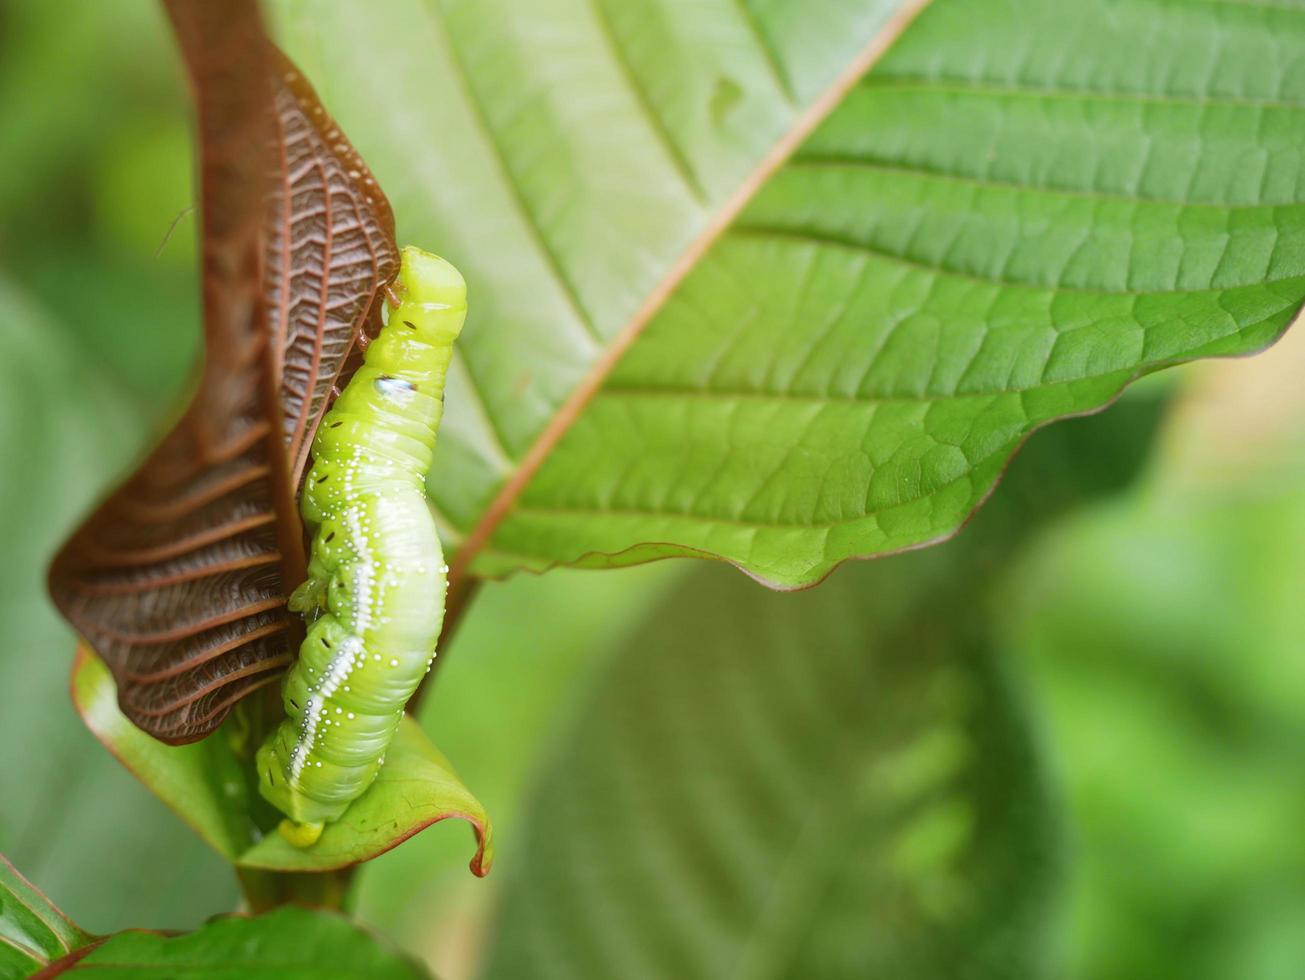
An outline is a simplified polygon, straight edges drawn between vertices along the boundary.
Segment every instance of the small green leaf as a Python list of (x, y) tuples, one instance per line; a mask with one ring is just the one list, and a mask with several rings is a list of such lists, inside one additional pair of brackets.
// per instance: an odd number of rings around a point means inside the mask
[(93, 939), (67, 919), (46, 897), (20, 874), (4, 857), (0, 855), (0, 980), (15, 980), (35, 972), (53, 960), (70, 953)]
[(382, 854), (433, 823), (455, 817), (470, 822), (477, 839), (477, 849), (469, 866), (475, 875), (487, 875), (493, 858), (492, 829), (487, 812), (457, 777), (448, 761), (431, 744), (419, 726), (407, 716), (386, 753), (386, 762), (375, 782), (360, 799), (354, 802), (339, 821), (328, 825), (318, 842), (309, 849), (296, 848), (278, 834), (269, 834), (239, 857), (240, 866), (281, 871), (325, 871), (352, 865)]
[(72, 956), (52, 967), (51, 976), (85, 973), (93, 977), (133, 980), (145, 976), (182, 980), (318, 980), (331, 977), (383, 980), (424, 980), (430, 976), (426, 970), (343, 918), (332, 913), (289, 906), (256, 918), (228, 917), (215, 920), (193, 933), (172, 937), (146, 932), (126, 932), (115, 935), (82, 957)]
[(206, 740), (180, 746), (168, 746), (139, 730), (119, 709), (115, 684), (104, 662), (84, 646), (80, 648), (73, 670), (71, 686), (74, 705), (93, 734), (142, 782), (197, 832), (202, 839), (229, 860), (233, 860), (258, 837), (258, 828), (252, 817), (254, 802), (251, 781), (231, 750), (225, 729)]
[(309, 849), (296, 849), (271, 830), (278, 818), (261, 799), (253, 785), (252, 764), (241, 750), (241, 734), (231, 721), (204, 742), (169, 747), (138, 730), (119, 710), (112, 678), (100, 660), (83, 647), (74, 666), (72, 685), (74, 703), (90, 730), (133, 773), (225, 858), (244, 867), (285, 871), (328, 871), (371, 859), (442, 819), (457, 817), (471, 822), (479, 844), (470, 866), (477, 875), (486, 874), (492, 861), (492, 832), (488, 815), (413, 721), (406, 717), (387, 754), (387, 763), (373, 786)]

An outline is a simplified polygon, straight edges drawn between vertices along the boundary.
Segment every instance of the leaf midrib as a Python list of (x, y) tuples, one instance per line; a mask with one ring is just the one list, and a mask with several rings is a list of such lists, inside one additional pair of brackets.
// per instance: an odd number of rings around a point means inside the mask
[[(597, 393), (604, 381), (673, 293), (770, 178), (781, 167), (918, 16), (932, 0), (905, 0), (839, 75), (817, 97), (710, 218), (599, 357), (547, 423), (459, 547), (450, 564), (450, 590), (457, 589), (467, 577), (471, 561), (487, 544), (553, 450)], [(569, 281), (562, 277), (558, 280), (574, 302), (574, 296)], [(529, 223), (535, 233), (539, 231), (531, 217)], [(441, 16), (441, 29), (446, 29)]]

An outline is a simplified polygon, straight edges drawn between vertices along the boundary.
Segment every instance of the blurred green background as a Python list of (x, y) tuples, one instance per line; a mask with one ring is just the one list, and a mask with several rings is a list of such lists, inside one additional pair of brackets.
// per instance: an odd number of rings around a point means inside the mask
[[(855, 928), (922, 929), (939, 916), (978, 930), (1015, 895), (1042, 910), (1017, 928), (1046, 932), (1028, 958), (1058, 977), (1290, 980), (1305, 963), (1305, 779), (1298, 751), (1305, 733), (1305, 398), (1296, 392), (1305, 343), (1288, 340), (1260, 359), (1172, 371), (1069, 439), (1068, 456), (1025, 454), (992, 509), (951, 545), (842, 571), (805, 596), (767, 594), (729, 568), (668, 563), (617, 573), (558, 573), (486, 585), (456, 639), (422, 721), (495, 817), (503, 856), (486, 882), (465, 873), (470, 846), (462, 827), (440, 825), (374, 863), (362, 876), (358, 913), (451, 978), (488, 970), (511, 977), (513, 958), (538, 947), (527, 931), (534, 903), (637, 900), (605, 897), (602, 827), (576, 828), (620, 788), (590, 788), (581, 778), (606, 764), (592, 749), (624, 724), (606, 706), (642, 690), (692, 729), (692, 690), (640, 675), (638, 665), (686, 656), (729, 679), (732, 629), (771, 623), (758, 648), (785, 632), (796, 656), (808, 641), (875, 659), (865, 700), (848, 702), (848, 726), (867, 712), (888, 717), (915, 686), (975, 670), (978, 704), (961, 727), (973, 811), (924, 808), (902, 827), (866, 815), (891, 807), (893, 728), (867, 730), (853, 753), (876, 761), (869, 798), (856, 803), (858, 845), (840, 856), (861, 880), (823, 882), (832, 908), (863, 879), (889, 882)], [(161, 15), (150, 0), (0, 2), (0, 542), (0, 602), (8, 641), (0, 652), (0, 849), (85, 928), (100, 932), (130, 926), (185, 928), (237, 904), (231, 872), (107, 755), (81, 727), (65, 695), (73, 638), (45, 601), (42, 569), (66, 532), (176, 412), (199, 339), (187, 101)], [(610, 820), (656, 820), (681, 771), (659, 768), (669, 734), (632, 729), (620, 765), (634, 773), (627, 791), (647, 806)], [(1134, 479), (1084, 479), (1119, 464), (1088, 432), (1147, 448)], [(882, 953), (793, 936), (791, 965)], [(820, 732), (803, 730), (802, 772), (837, 769)], [(918, 745), (953, 744), (933, 716), (900, 720)], [(723, 752), (699, 799), (724, 799), (736, 760)], [(1086, 488), (1045, 516), (1027, 501), (1055, 492), (1059, 482)], [(902, 764), (914, 780), (940, 757), (923, 749)], [(994, 703), (1013, 733), (1003, 742), (982, 712)], [(952, 849), (969, 855), (950, 878), (935, 871)], [(814, 640), (791, 624), (841, 621)], [(1007, 789), (1028, 805), (1002, 818)], [(764, 649), (738, 678), (766, 668)], [(1151, 445), (1155, 405), (1164, 419)], [(702, 730), (714, 747), (729, 736)], [(496, 896), (512, 890), (501, 917)]]

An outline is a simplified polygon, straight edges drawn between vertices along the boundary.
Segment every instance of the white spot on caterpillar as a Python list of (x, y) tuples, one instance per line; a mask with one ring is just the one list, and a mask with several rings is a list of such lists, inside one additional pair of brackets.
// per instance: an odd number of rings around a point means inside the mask
[(412, 402), (416, 394), (417, 389), (409, 380), (383, 375), (374, 380), (374, 386), (378, 392), (401, 407), (405, 407)]

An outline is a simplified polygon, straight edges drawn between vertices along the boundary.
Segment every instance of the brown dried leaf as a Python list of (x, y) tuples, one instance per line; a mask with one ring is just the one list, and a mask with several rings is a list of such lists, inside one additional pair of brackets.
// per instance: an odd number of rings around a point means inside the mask
[(57, 557), (49, 579), (56, 604), (113, 670), (122, 711), (141, 729), (168, 743), (194, 741), (213, 731), (239, 699), (276, 678), (292, 658), (299, 622), (284, 609), (287, 591), (304, 578), (303, 542), (294, 493), (312, 435), (359, 331), (379, 315), (378, 293), (398, 268), (392, 214), (375, 181), (290, 63), (266, 41), (255, 0), (213, 4), (203, 0), (166, 0), (195, 93), (201, 159), (205, 360), (197, 394), (182, 419), (131, 478), (82, 527)]
[(282, 358), (278, 368), (288, 454), (296, 484), (304, 471), (311, 439), (359, 334), (379, 330), (380, 292), (397, 275), (399, 262), (392, 209), (367, 166), (323, 108), (313, 88), (283, 53), (272, 49), (272, 68), (276, 77), (277, 152), (266, 224), (266, 282), (270, 329)]
[(60, 609), (113, 668), (123, 710), (140, 728), (170, 743), (194, 740), (213, 730), (240, 696), (273, 679), (290, 658), (287, 636), (293, 624), (284, 607), (284, 581), (303, 567), (302, 547), (292, 533), (297, 518), (282, 450), (280, 414), (261, 293), (261, 236), (267, 151), (272, 142), (267, 47), (254, 0), (213, 6), (200, 0), (169, 0), (167, 6), (195, 91), (200, 149), (205, 362), (198, 392), (183, 418), (128, 482), (99, 509), (57, 557), (51, 576), (52, 593)]

